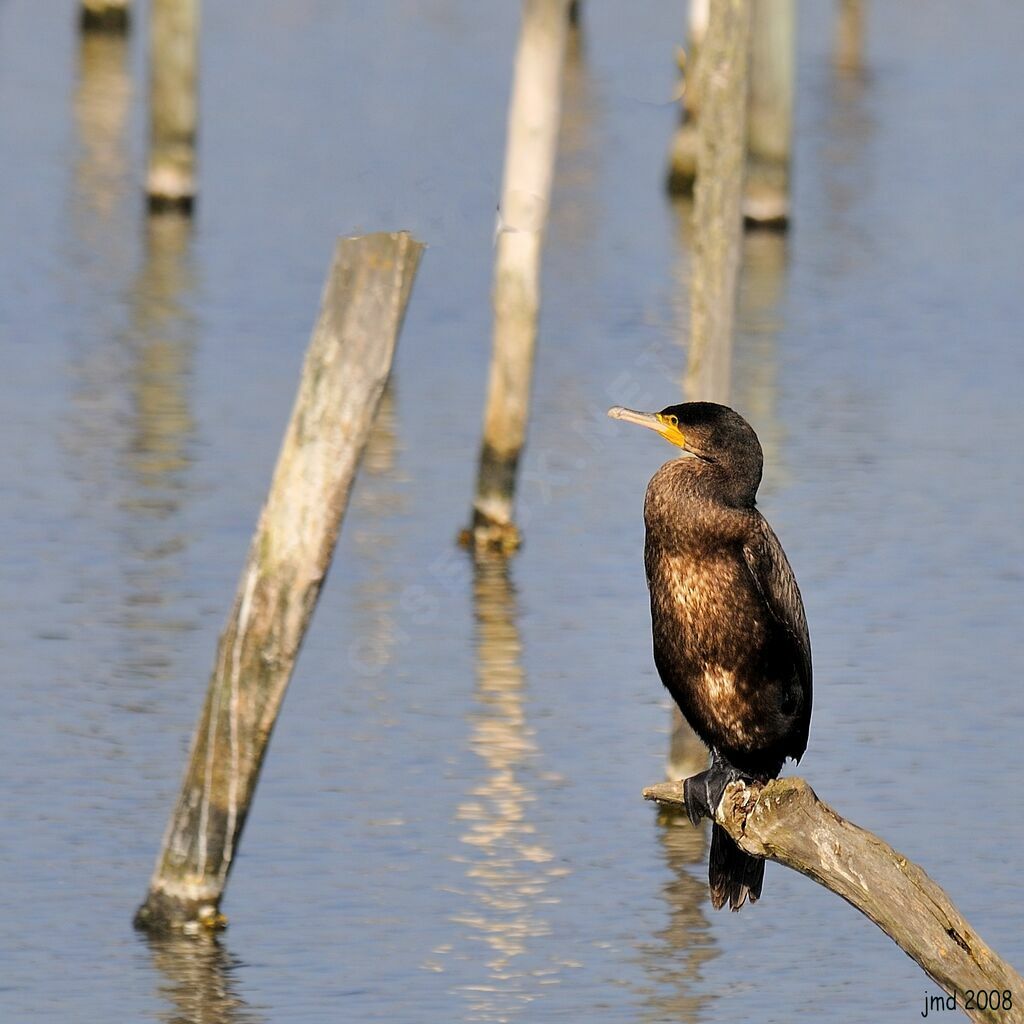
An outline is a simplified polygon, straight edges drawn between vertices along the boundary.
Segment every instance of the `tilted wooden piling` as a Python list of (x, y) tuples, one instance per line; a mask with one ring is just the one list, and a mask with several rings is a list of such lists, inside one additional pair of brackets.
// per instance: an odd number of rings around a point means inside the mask
[(391, 364), (393, 351), (423, 246), (404, 232), (343, 239), (338, 244), (303, 369), (298, 393), (268, 495), (253, 538), (228, 623), (220, 638), (206, 700), (193, 740), (186, 776), (171, 817), (146, 899), (136, 915), (137, 926), (156, 931), (192, 930), (223, 925), (219, 906), (257, 782), (266, 747), (306, 629), (331, 560), (350, 489)]
[(743, 209), (747, 223), (776, 228), (786, 227), (789, 220), (789, 186), (793, 122), (796, 17), (794, 0), (752, 0), (751, 46), (747, 138), (748, 163)]
[[(821, 801), (802, 778), (785, 778), (761, 784), (730, 783), (716, 811), (716, 819), (746, 853), (776, 861), (803, 874), (837, 894), (874, 922), (946, 992), (957, 995), (957, 1007), (973, 1020), (993, 1024), (1021, 1024), (1024, 1020), (1024, 979), (982, 940), (938, 885), (924, 871), (872, 833), (849, 822)], [(644, 798), (679, 811), (685, 806), (681, 782), (655, 784), (644, 791)], [(964, 1005), (967, 992), (975, 993), (973, 1008)], [(941, 816), (936, 817), (937, 826), (945, 824)]]
[(505, 166), (497, 234), (493, 295), (493, 345), (472, 524), (464, 536), (475, 547), (513, 550), (520, 540), (512, 516), (517, 466), (525, 438), (539, 306), (541, 252), (555, 162), (560, 114), (562, 79), (569, 25), (569, 0), (524, 0), (508, 123)]
[[(699, 400), (729, 403), (732, 343), (742, 231), (741, 201), (745, 166), (747, 63), (751, 0), (717, 0), (711, 5), (707, 31), (702, 42), (701, 114), (697, 129), (699, 173), (697, 178), (693, 230), (694, 250), (690, 288), (690, 331), (684, 393), (687, 401)], [(676, 707), (672, 710), (672, 726), (666, 772), (676, 778), (699, 771), (706, 762), (706, 751)]]
[(173, 209), (188, 212), (192, 210), (196, 195), (195, 157), (198, 111), (197, 89), (198, 61), (199, 0), (152, 0), (150, 19), (150, 84), (149, 107), (150, 118), (149, 157), (146, 187), (149, 207), (153, 210)]
[(80, 25), (84, 32), (102, 32), (123, 33), (129, 28), (131, 15), (131, 0), (80, 0)]
[(741, 202), (744, 182), (750, 0), (717, 0), (712, 4), (708, 29), (703, 48), (703, 92), (699, 130), (699, 168), (694, 209), (694, 255), (691, 288), (691, 317), (688, 377), (699, 375), (708, 393), (728, 393), (742, 230)]

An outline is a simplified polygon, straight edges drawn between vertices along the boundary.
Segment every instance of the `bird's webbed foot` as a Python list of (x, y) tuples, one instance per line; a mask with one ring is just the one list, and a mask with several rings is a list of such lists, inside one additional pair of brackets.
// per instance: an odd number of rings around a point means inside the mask
[(693, 825), (697, 825), (704, 816), (714, 821), (717, 808), (729, 783), (742, 780), (751, 781), (749, 777), (718, 757), (713, 756), (711, 766), (705, 771), (683, 781), (684, 802), (689, 819)]

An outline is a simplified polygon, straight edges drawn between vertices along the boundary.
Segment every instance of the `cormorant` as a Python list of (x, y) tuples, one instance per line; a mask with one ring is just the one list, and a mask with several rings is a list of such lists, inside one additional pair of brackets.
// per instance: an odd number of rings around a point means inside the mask
[(754, 505), (764, 462), (755, 430), (737, 413), (724, 405), (691, 401), (651, 414), (615, 407), (608, 416), (650, 428), (680, 449), (680, 456), (660, 467), (648, 484), (645, 501), (645, 565), (651, 603), (654, 658), (661, 679), (694, 731), (711, 750), (710, 768), (683, 783), (687, 812), (695, 825), (705, 815), (713, 820), (709, 875), (712, 904), (718, 909), (728, 900), (733, 911), (761, 894), (765, 861), (743, 853), (713, 817), (727, 782), (740, 779), (765, 781), (778, 775), (787, 756), (799, 761), (807, 745), (812, 699), (811, 653), (806, 618), (799, 589), (779, 540)]

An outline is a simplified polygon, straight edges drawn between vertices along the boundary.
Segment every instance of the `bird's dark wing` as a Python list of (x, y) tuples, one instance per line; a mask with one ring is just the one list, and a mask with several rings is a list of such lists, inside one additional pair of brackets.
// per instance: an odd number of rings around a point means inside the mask
[(781, 544), (767, 521), (755, 511), (757, 521), (743, 549), (745, 560), (755, 583), (772, 615), (785, 629), (791, 638), (794, 649), (794, 662), (804, 696), (804, 716), (797, 760), (806, 747), (810, 718), (812, 694), (812, 676), (811, 653), (808, 629), (802, 598), (792, 570)]

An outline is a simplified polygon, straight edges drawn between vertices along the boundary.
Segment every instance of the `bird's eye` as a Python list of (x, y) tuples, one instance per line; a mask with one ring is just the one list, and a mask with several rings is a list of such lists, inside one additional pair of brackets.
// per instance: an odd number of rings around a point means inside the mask
[(670, 426), (674, 427), (678, 427), (678, 416), (671, 414), (666, 417), (667, 422)]

